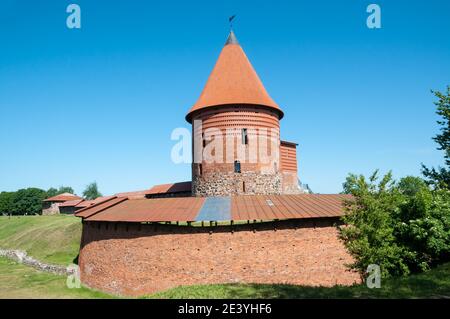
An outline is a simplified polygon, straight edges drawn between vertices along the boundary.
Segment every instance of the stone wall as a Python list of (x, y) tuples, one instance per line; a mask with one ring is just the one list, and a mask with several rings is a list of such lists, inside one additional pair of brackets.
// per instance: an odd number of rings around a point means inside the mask
[(59, 204), (60, 206), (61, 202), (44, 202), (43, 206), (42, 215), (55, 215), (60, 213), (59, 208)]
[(352, 259), (338, 238), (334, 219), (321, 219), (320, 221), (308, 220), (298, 220), (228, 226), (197, 227), (155, 224), (88, 222), (83, 223), (83, 231), (79, 262), (82, 282), (87, 286), (119, 295), (136, 296), (152, 293), (184, 285), (223, 283), (281, 283), (320, 286), (331, 286), (336, 284), (349, 285), (360, 281), (359, 275), (347, 269), (346, 264), (351, 263)]
[(197, 175), (193, 176), (192, 186), (193, 196), (219, 196), (242, 195), (271, 194), (282, 194), (281, 174), (266, 174), (250, 171), (240, 173), (228, 172), (212, 172), (201, 176)]
[(50, 264), (44, 263), (29, 256), (27, 254), (25, 251), (17, 250), (10, 250), (0, 249), (0, 257), (4, 257), (13, 260), (17, 262), (34, 268), (38, 270), (55, 274), (60, 275), (68, 275), (74, 273), (73, 268), (66, 267)]

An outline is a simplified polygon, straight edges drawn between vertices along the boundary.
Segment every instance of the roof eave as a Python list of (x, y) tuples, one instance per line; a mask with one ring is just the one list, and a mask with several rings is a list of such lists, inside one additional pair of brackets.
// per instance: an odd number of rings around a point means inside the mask
[(248, 106), (259, 107), (277, 112), (280, 120), (284, 117), (284, 112), (279, 108), (272, 106), (260, 104), (242, 103), (226, 103), (226, 104), (201, 106), (201, 108), (194, 110), (190, 110), (188, 114), (187, 114), (185, 118), (188, 123), (192, 124), (192, 120), (193, 116), (203, 111), (212, 109), (213, 108), (217, 108), (229, 106), (242, 105)]

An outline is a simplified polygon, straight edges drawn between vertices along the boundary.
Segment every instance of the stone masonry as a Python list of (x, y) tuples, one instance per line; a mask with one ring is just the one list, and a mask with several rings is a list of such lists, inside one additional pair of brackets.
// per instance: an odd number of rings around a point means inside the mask
[(242, 195), (275, 194), (281, 194), (282, 192), (281, 174), (265, 174), (253, 171), (249, 171), (240, 173), (228, 172), (212, 172), (199, 177), (194, 175), (192, 183), (193, 196), (219, 196)]

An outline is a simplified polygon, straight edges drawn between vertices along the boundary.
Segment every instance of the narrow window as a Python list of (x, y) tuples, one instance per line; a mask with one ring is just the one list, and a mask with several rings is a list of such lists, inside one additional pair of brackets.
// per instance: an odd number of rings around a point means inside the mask
[(199, 174), (201, 177), (203, 172), (202, 168), (202, 164), (199, 164)]
[(244, 194), (246, 191), (245, 182), (242, 183), (242, 189)]
[(204, 133), (202, 133), (202, 139), (203, 149), (206, 145), (206, 141), (204, 137)]
[(242, 144), (247, 145), (248, 143), (248, 138), (247, 129), (245, 128), (243, 129), (242, 130)]
[(240, 161), (235, 161), (234, 164), (234, 172), (237, 173), (241, 173), (241, 165)]

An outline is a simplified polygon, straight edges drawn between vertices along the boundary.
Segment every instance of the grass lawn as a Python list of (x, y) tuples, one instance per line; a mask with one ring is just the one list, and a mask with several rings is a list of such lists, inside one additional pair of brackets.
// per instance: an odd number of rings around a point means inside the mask
[(45, 262), (64, 265), (70, 264), (77, 257), (79, 249), (81, 234), (81, 219), (73, 216), (60, 215), (56, 216), (26, 216), (0, 217), (0, 248), (5, 249), (18, 249), (25, 250), (31, 256)]
[(446, 263), (426, 273), (418, 274), (403, 278), (395, 278), (382, 281), (380, 289), (370, 289), (365, 285), (357, 285), (350, 287), (337, 286), (329, 288), (315, 287), (307, 287), (288, 285), (234, 284), (181, 287), (152, 295), (150, 298), (450, 298), (450, 263)]
[(60, 298), (111, 298), (111, 296), (85, 288), (75, 289), (69, 289), (66, 285), (66, 277), (37, 271), (34, 269), (0, 257), (0, 299), (5, 298), (37, 298), (44, 299), (49, 298), (53, 299)]

